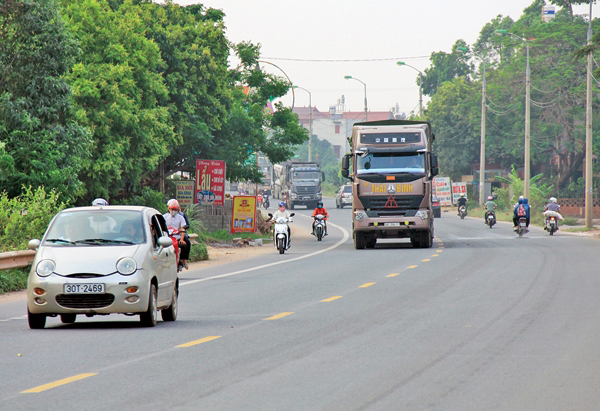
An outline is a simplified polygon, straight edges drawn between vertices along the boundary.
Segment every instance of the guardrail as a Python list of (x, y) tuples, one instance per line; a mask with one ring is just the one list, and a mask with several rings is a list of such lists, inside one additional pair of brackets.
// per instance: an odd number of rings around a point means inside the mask
[(0, 253), (0, 270), (10, 269), (15, 268), (23, 268), (31, 265), (34, 259), (36, 252), (33, 250), (21, 250), (17, 251), (12, 251), (8, 252)]
[[(12, 251), (8, 252), (0, 253), (0, 270), (10, 269), (17, 268), (23, 268), (31, 265), (35, 257), (36, 251), (32, 250), (21, 250), (17, 251)], [(191, 233), (193, 234), (189, 234), (191, 244), (198, 244), (197, 242), (198, 234)]]

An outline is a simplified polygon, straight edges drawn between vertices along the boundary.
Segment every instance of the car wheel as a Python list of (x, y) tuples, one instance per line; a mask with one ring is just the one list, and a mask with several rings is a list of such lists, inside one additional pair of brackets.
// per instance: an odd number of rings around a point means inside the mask
[(46, 319), (46, 315), (44, 314), (35, 314), (31, 313), (28, 308), (27, 314), (28, 316), (28, 323), (30, 328), (33, 329), (43, 329), (45, 326)]
[(62, 314), (60, 315), (61, 321), (62, 323), (67, 324), (71, 324), (75, 323), (76, 319), (76, 314)]
[(178, 309), (178, 285), (175, 285), (171, 303), (168, 308), (161, 311), (161, 314), (163, 321), (175, 321), (177, 317)]
[(337, 200), (336, 202), (336, 208), (340, 209), (338, 208), (340, 208), (340, 204), (337, 203)]
[(140, 321), (143, 326), (148, 327), (152, 327), (156, 325), (157, 321), (158, 312), (157, 311), (157, 292), (155, 284), (151, 284), (149, 296), (148, 308), (146, 312), (140, 314)]

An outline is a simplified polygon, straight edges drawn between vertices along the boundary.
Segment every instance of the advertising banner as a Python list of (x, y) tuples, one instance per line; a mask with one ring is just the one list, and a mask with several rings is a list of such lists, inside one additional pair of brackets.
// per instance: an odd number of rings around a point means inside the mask
[(256, 210), (256, 197), (252, 196), (234, 196), (232, 201), (233, 207), (231, 227), (231, 233), (254, 232), (256, 226), (255, 222)]
[(464, 194), (465, 198), (467, 198), (467, 183), (465, 182), (458, 182), (456, 183), (452, 183), (452, 195), (453, 203), (456, 203), (461, 194)]
[(221, 160), (196, 160), (196, 186), (195, 190), (194, 203), (205, 205), (207, 204), (220, 206), (224, 206), (225, 188), (225, 162)]
[(435, 191), (434, 192), (439, 201), (441, 206), (452, 206), (451, 182), (449, 177), (435, 177), (433, 181)]
[(186, 208), (190, 206), (194, 203), (195, 183), (192, 179), (191, 181), (180, 181), (176, 183), (176, 198), (182, 208)]

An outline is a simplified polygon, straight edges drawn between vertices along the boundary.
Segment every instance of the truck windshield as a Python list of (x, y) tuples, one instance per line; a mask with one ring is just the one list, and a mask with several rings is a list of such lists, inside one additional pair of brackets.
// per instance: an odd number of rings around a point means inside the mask
[(320, 173), (316, 171), (297, 171), (299, 172), (294, 172), (293, 175), (295, 181), (313, 181), (317, 180), (318, 182), (320, 175)]
[(398, 173), (425, 174), (424, 163), (424, 154), (409, 154), (409, 155), (397, 153), (373, 153), (364, 157), (360, 156), (357, 157), (357, 174), (377, 174)]

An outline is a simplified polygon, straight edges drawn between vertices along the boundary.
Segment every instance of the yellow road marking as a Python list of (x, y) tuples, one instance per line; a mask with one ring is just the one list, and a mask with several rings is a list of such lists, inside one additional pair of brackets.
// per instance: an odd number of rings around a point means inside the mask
[(433, 254), (432, 257), (436, 257), (439, 255), (437, 254)]
[(410, 269), (415, 268), (419, 267), (416, 265), (410, 265), (412, 266), (408, 266), (407, 268), (412, 268)]
[(441, 250), (436, 250), (437, 253), (440, 253), (444, 251), (440, 249)]
[(377, 283), (374, 282), (369, 282), (371, 283), (366, 283), (358, 287), (361, 288), (366, 288), (371, 286)]
[(193, 346), (206, 342), (221, 338), (221, 336), (209, 336), (201, 339), (182, 344), (175, 347), (176, 348), (184, 348)]
[(431, 260), (429, 259), (426, 259), (422, 260), (422, 262), (428, 262)]
[(279, 314), (278, 314), (268, 318), (263, 319), (265, 320), (274, 320), (290, 315), (295, 313), (293, 312), (284, 312)]
[(399, 273), (392, 273), (386, 276), (387, 277), (394, 277), (399, 275)]
[(320, 301), (323, 302), (329, 302), (342, 298), (342, 296), (333, 296), (331, 297)]
[(37, 393), (51, 389), (60, 386), (73, 382), (97, 375), (99, 373), (88, 373), (84, 374), (80, 374), (67, 378), (50, 383), (46, 384), (27, 390), (20, 392), (23, 393)]

